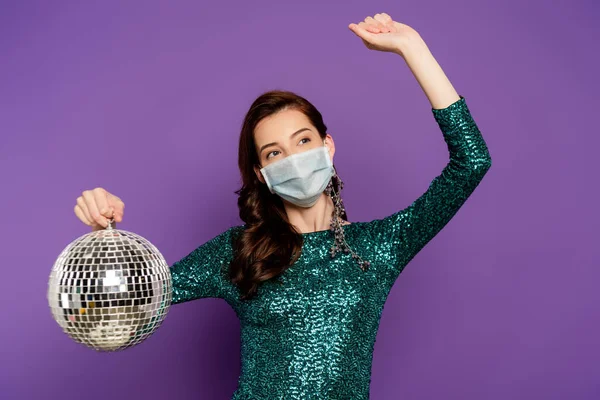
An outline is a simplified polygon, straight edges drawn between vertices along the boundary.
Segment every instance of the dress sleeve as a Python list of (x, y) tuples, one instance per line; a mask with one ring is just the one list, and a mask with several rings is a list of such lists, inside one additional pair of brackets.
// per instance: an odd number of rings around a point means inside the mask
[(226, 278), (233, 253), (232, 232), (235, 226), (209, 240), (172, 265), (170, 269), (173, 287), (172, 298), (172, 305), (201, 298), (222, 298), (230, 302), (233, 298), (234, 292), (234, 285)]
[(431, 181), (426, 191), (406, 208), (382, 219), (372, 221), (369, 227), (375, 243), (378, 243), (377, 254), (383, 267), (383, 277), (390, 287), (407, 264), (454, 216), (479, 184), (491, 166), (491, 158), (486, 144), (466, 104), (464, 97), (460, 95), (460, 99), (443, 109), (432, 109), (433, 115), (440, 128), (449, 151), (449, 161), (440, 174)]

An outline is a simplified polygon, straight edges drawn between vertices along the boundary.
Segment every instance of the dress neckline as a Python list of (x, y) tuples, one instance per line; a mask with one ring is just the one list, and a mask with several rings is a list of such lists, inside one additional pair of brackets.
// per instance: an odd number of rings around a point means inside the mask
[[(317, 231), (300, 233), (301, 236), (305, 238), (309, 237), (318, 236), (322, 235), (326, 233), (331, 232), (329, 228), (324, 230), (319, 230)], [(350, 222), (352, 223), (346, 225), (342, 225), (342, 228), (345, 230), (357, 224), (356, 222)]]

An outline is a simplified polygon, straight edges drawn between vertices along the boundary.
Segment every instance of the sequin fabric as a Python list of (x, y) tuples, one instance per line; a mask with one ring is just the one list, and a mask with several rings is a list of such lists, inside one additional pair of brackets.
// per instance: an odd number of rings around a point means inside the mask
[(232, 257), (232, 241), (245, 226), (234, 226), (203, 244), (172, 266), (173, 304), (209, 297), (222, 298), (230, 304), (240, 319), (241, 331), (241, 373), (232, 400), (251, 399), (368, 399), (371, 376), (372, 355), (381, 315), (388, 294), (398, 276), (413, 257), (450, 221), (481, 181), (491, 165), (491, 158), (485, 142), (467, 107), (463, 96), (445, 109), (431, 109), (449, 149), (449, 161), (440, 174), (432, 180), (426, 191), (407, 207), (387, 217), (366, 222), (354, 222), (344, 227), (347, 244), (372, 264), (367, 271), (362, 271), (348, 253), (339, 253), (332, 259), (329, 251), (333, 240), (333, 232), (326, 230), (302, 234), (304, 241), (300, 258), (281, 275), (281, 283), (269, 281), (260, 286), (256, 297), (246, 301), (239, 300), (237, 289), (225, 278), (228, 264)]

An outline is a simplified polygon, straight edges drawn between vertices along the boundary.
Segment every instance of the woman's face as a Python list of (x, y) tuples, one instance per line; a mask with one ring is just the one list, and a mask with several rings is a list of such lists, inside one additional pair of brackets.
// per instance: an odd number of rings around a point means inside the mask
[(259, 169), (284, 158), (290, 155), (316, 148), (320, 146), (327, 145), (332, 162), (335, 151), (333, 139), (328, 133), (325, 139), (321, 138), (317, 130), (312, 124), (307, 116), (300, 111), (293, 109), (286, 109), (261, 120), (257, 125), (254, 132), (254, 136), (260, 168), (255, 167), (255, 171), (259, 179), (264, 183)]

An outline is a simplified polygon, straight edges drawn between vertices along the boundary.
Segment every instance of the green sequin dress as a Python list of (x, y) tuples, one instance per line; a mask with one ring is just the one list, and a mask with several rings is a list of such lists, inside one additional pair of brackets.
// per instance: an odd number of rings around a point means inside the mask
[(226, 279), (226, 270), (233, 255), (232, 240), (245, 226), (234, 226), (200, 246), (172, 266), (173, 290), (173, 304), (209, 297), (225, 299), (235, 311), (241, 324), (241, 373), (233, 399), (368, 399), (373, 351), (381, 314), (387, 297), (396, 279), (412, 258), (450, 221), (481, 181), (491, 165), (491, 158), (485, 142), (465, 103), (463, 96), (445, 109), (431, 109), (449, 149), (449, 161), (439, 176), (433, 179), (426, 191), (408, 207), (384, 218), (365, 222), (354, 222), (344, 227), (346, 242), (360, 256), (371, 263), (366, 272), (362, 271), (349, 253), (339, 253), (331, 259), (330, 249), (334, 239), (332, 231), (326, 230), (301, 234), (304, 240), (300, 258), (281, 275), (283, 285), (269, 281), (262, 284), (254, 298), (247, 301), (239, 301), (237, 288)]

